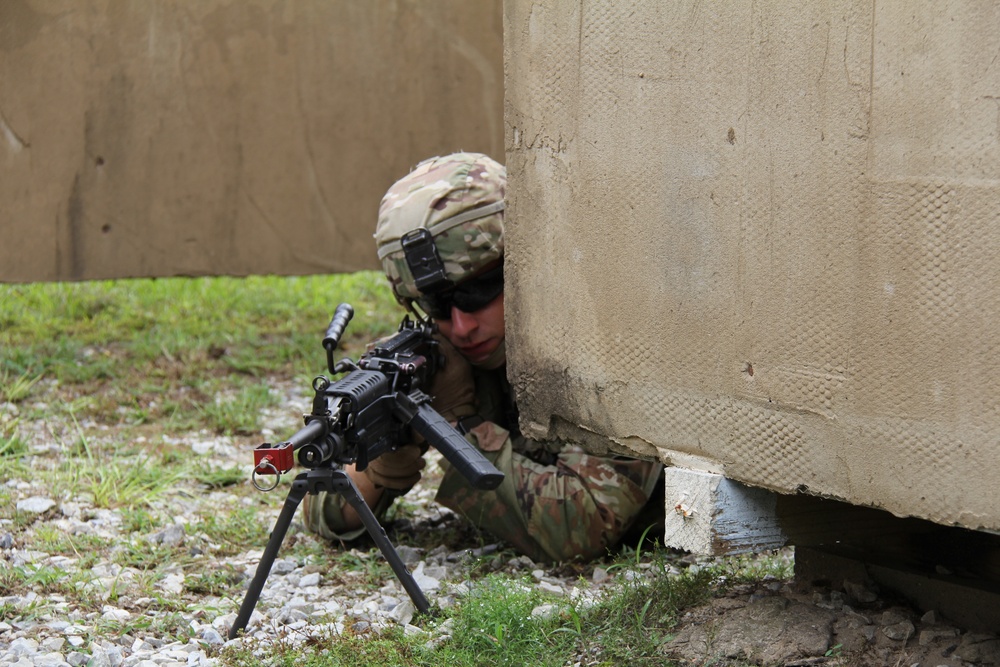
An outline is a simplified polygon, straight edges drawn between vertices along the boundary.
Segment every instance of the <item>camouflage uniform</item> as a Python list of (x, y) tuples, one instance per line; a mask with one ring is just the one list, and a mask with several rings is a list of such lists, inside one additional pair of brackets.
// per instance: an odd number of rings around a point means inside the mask
[(447, 470), (436, 497), (437, 502), (465, 516), (479, 527), (505, 540), (536, 561), (565, 561), (579, 556), (587, 559), (603, 555), (620, 540), (648, 501), (660, 477), (661, 463), (623, 457), (587, 455), (580, 447), (561, 443), (531, 441), (518, 432), (511, 390), (503, 368), (495, 370), (476, 370), (474, 374), (479, 413), (485, 421), (469, 430), (467, 438), (483, 452), (505, 476), (504, 482), (494, 492), (473, 489), (456, 470)]
[[(429, 393), (435, 397), (434, 407), (464, 431), (467, 437), (506, 477), (495, 491), (478, 491), (443, 460), (446, 471), (435, 500), (470, 519), (475, 525), (507, 541), (533, 559), (558, 561), (599, 556), (619, 541), (648, 502), (662, 474), (660, 463), (615, 456), (594, 456), (571, 444), (529, 441), (519, 433), (513, 395), (505, 374), (504, 346), (473, 369), (444, 339), (441, 344), (450, 348), (452, 372), (437, 375)], [(410, 310), (422, 296), (398, 239), (418, 226), (431, 231), (447, 279), (456, 284), (503, 257), (503, 188), (506, 176), (502, 166), (480, 154), (458, 154), (426, 161), (391, 188), (383, 200), (376, 235), (383, 266), (397, 299)], [(395, 498), (407, 491), (419, 477), (424, 464), (418, 451), (411, 447), (376, 459), (365, 472), (387, 488), (374, 510), (380, 520)], [(306, 527), (329, 539), (351, 540), (364, 532), (364, 528), (343, 532), (342, 498), (306, 498)], [(444, 398), (455, 393), (451, 384), (472, 384), (459, 401)], [(392, 469), (380, 477), (379, 465)], [(467, 376), (462, 376), (461, 364), (469, 368)]]

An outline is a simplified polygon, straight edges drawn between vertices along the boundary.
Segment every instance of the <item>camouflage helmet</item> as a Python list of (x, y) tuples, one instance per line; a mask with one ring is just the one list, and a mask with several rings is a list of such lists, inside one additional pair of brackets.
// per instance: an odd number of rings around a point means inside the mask
[(375, 237), (380, 261), (397, 299), (406, 304), (422, 295), (453, 286), (503, 257), (504, 249), (503, 215), (506, 174), (504, 166), (482, 153), (457, 153), (423, 161), (390, 188), (381, 201)]

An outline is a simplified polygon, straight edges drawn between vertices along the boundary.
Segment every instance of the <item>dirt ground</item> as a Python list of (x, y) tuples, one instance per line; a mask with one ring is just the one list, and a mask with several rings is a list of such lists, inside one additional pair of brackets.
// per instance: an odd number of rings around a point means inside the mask
[(1000, 640), (996, 635), (965, 631), (933, 611), (922, 613), (902, 602), (881, 594), (877, 589), (852, 582), (845, 583), (844, 590), (831, 590), (796, 581), (776, 582), (737, 587), (686, 614), (674, 640), (663, 647), (666, 655), (690, 665), (737, 665), (750, 664), (794, 666), (814, 665), (931, 667), (1000, 664)]
[[(799, 578), (785, 581), (775, 579), (727, 587), (708, 603), (688, 611), (674, 631), (674, 639), (663, 646), (664, 657), (682, 665), (731, 667), (753, 665), (796, 667), (827, 665), (834, 667), (965, 667), (969, 665), (1000, 665), (1000, 636), (969, 631), (935, 611), (923, 611), (874, 585), (847, 580), (837, 588)], [(568, 582), (579, 576), (590, 578), (594, 565), (550, 570)], [(705, 562), (703, 558), (677, 551), (678, 566)], [(453, 518), (450, 523), (458, 536), (472, 529)], [(793, 560), (794, 548), (783, 549), (779, 555)]]

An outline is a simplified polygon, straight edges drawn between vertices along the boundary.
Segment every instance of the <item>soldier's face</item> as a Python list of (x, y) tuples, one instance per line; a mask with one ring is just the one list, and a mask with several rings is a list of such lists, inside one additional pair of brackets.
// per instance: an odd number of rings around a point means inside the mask
[(452, 306), (450, 321), (442, 319), (436, 321), (440, 331), (469, 361), (475, 363), (485, 361), (500, 345), (504, 339), (504, 298), (502, 293), (486, 306), (472, 313), (467, 313)]

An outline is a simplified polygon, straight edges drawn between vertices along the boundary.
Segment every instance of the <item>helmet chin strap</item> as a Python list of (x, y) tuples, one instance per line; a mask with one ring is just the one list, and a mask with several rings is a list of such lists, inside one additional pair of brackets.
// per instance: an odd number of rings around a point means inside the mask
[(483, 360), (478, 362), (469, 362), (473, 366), (487, 370), (494, 370), (504, 365), (506, 361), (505, 338), (493, 353)]

